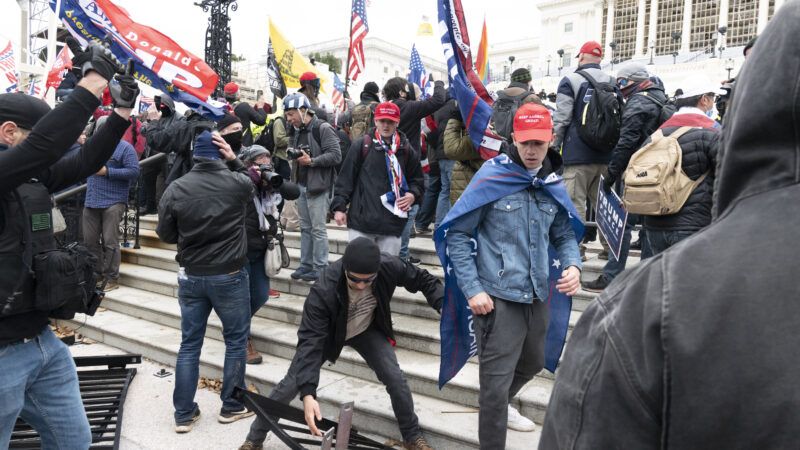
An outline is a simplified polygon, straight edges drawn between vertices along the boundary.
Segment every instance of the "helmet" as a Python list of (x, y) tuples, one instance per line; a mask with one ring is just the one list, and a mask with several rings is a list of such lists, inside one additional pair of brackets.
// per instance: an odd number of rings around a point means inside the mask
[(311, 105), (307, 97), (303, 94), (298, 92), (287, 95), (283, 100), (283, 106), (285, 111), (292, 109), (298, 109), (303, 108), (310, 109)]

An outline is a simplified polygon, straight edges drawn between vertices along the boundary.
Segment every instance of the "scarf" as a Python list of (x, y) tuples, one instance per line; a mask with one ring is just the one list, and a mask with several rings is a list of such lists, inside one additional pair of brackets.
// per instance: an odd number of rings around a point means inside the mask
[(389, 191), (381, 196), (382, 204), (393, 214), (401, 218), (408, 218), (407, 212), (401, 210), (396, 206), (396, 202), (408, 192), (408, 186), (396, 154), (400, 144), (400, 138), (399, 133), (395, 132), (391, 138), (391, 145), (387, 146), (376, 128), (374, 139), (375, 142), (379, 143), (385, 154), (385, 159), (387, 174), (389, 182)]

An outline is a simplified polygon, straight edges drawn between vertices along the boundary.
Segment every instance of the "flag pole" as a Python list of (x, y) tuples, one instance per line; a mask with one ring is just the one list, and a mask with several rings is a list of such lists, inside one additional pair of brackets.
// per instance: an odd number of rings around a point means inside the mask
[(347, 64), (345, 68), (345, 88), (343, 94), (348, 92), (349, 80), (349, 67), (351, 59), (352, 49), (352, 41), (353, 35), (352, 31), (353, 19), (353, 4), (351, 0), (350, 27), (348, 31), (349, 35), (349, 44), (348, 51)]

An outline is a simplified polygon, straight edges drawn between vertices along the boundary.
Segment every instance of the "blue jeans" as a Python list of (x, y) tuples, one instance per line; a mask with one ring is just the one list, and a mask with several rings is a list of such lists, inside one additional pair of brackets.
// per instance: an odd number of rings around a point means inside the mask
[(269, 294), (270, 284), (270, 280), (266, 275), (264, 261), (265, 251), (249, 251), (247, 254), (248, 262), (244, 268), (247, 272), (249, 277), (250, 306), (251, 312), (251, 317), (255, 315), (258, 310), (267, 302)]
[(179, 289), (178, 293), (181, 312), (181, 325), (182, 339), (176, 362), (176, 374), (173, 398), (175, 421), (179, 423), (191, 420), (195, 411), (198, 407), (194, 401), (199, 375), (199, 360), (209, 315), (213, 308), (222, 323), (222, 332), (226, 348), (223, 372), (223, 384), (221, 395), (223, 412), (241, 411), (245, 406), (231, 397), (235, 386), (245, 387), (244, 382), (246, 355), (246, 344), (250, 326), (250, 318), (249, 278), (246, 270), (242, 269), (231, 274), (204, 276), (188, 275), (178, 279)]
[(22, 418), (38, 432), (42, 441), (42, 449), (87, 449), (91, 443), (91, 431), (81, 398), (75, 364), (67, 347), (46, 326), (38, 336), (28, 341), (0, 346), (0, 448), (8, 448), (10, 439), (17, 417)]
[(426, 229), (431, 223), (435, 221), (435, 217), (439, 194), (441, 190), (441, 181), (440, 174), (432, 174), (424, 174), (425, 178), (425, 192), (422, 200), (420, 209), (416, 217), (416, 229)]
[(439, 160), (440, 172), (440, 184), (441, 188), (438, 198), (438, 203), (436, 208), (435, 221), (435, 227), (438, 227), (442, 222), (451, 208), (450, 197), (450, 192), (451, 178), (455, 162), (451, 160)]
[(300, 222), (301, 240), (301, 253), (300, 268), (322, 270), (328, 265), (328, 252), (329, 251), (327, 230), (326, 226), (327, 216), (331, 201), (330, 191), (311, 197), (307, 196), (305, 186), (299, 185), (301, 194), (296, 203)]
[[(654, 256), (666, 250), (672, 246), (696, 233), (696, 231), (664, 231), (648, 229), (646, 235), (647, 243), (649, 244), (650, 252), (650, 256)], [(645, 257), (643, 254), (643, 260)]]
[[(631, 238), (631, 232), (633, 228), (639, 221), (639, 216), (634, 214), (629, 214), (625, 228), (623, 239), (621, 247), (619, 260), (616, 260), (610, 252), (608, 261), (604, 267), (603, 271), (603, 275), (609, 283), (625, 269), (628, 255), (630, 250)], [(652, 255), (646, 238), (642, 243), (641, 258), (645, 259)]]
[(399, 254), (399, 257), (404, 260), (408, 259), (409, 252), (408, 248), (410, 239), (411, 228), (415, 222), (415, 219), (420, 207), (416, 204), (411, 207), (408, 213), (408, 219), (401, 236), (401, 246)]

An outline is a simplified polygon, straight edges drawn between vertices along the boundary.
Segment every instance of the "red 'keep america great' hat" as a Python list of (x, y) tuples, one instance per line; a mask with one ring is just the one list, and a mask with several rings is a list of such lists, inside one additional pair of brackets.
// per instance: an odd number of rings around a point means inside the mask
[(513, 125), (514, 139), (518, 142), (525, 142), (533, 140), (548, 142), (552, 139), (553, 131), (553, 124), (550, 112), (545, 106), (533, 103), (528, 103), (519, 107), (515, 115)]
[(374, 116), (375, 120), (386, 119), (399, 123), (400, 121), (400, 112), (399, 107), (395, 104), (391, 102), (386, 102), (379, 104), (375, 109)]

